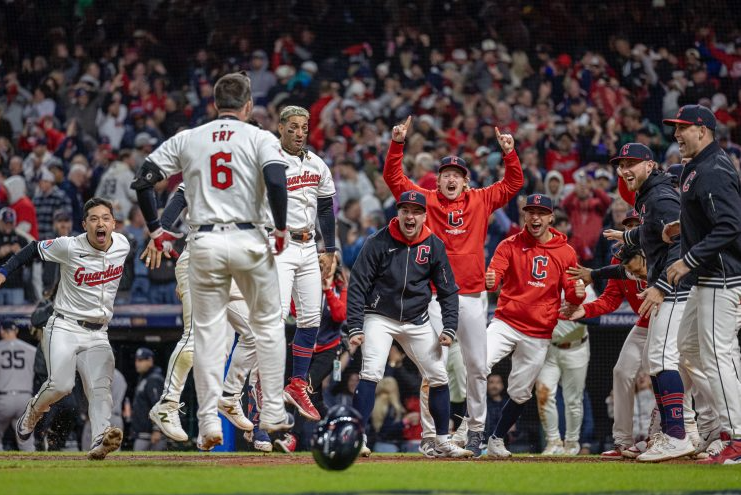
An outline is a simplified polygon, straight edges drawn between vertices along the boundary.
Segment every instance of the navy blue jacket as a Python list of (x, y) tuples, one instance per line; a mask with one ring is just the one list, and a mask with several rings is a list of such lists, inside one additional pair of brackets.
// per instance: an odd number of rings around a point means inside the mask
[(429, 320), (427, 309), (432, 296), (430, 282), (434, 283), (441, 308), (444, 331), (452, 338), (458, 325), (458, 290), (443, 242), (425, 226), (419, 237), (412, 242), (407, 242), (399, 230), (398, 219), (394, 218), (387, 227), (382, 228), (366, 241), (352, 270), (348, 292), (348, 316), (347, 321), (350, 337), (362, 332), (365, 313), (379, 314), (403, 323), (422, 324)]
[(730, 159), (717, 142), (712, 142), (684, 167), (680, 180), (681, 200), (681, 251), (683, 259), (697, 279), (697, 286), (721, 288), (731, 288), (741, 286), (741, 206), (741, 187), (738, 174)]
[(639, 213), (641, 224), (638, 228), (625, 232), (623, 237), (627, 245), (639, 245), (646, 256), (648, 286), (660, 289), (665, 294), (665, 301), (686, 301), (691, 286), (688, 281), (682, 281), (676, 289), (667, 282), (667, 268), (680, 257), (680, 244), (676, 242), (672, 244), (667, 244), (661, 239), (664, 226), (679, 219), (680, 213), (680, 197), (672, 185), (670, 176), (661, 171), (654, 170), (642, 185), (636, 196), (635, 203), (635, 209)]

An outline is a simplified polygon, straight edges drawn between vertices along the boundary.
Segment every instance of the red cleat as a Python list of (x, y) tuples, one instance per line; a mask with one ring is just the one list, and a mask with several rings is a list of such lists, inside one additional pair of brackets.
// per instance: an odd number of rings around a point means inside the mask
[(290, 383), (285, 388), (283, 393), (285, 402), (289, 403), (296, 407), (299, 413), (306, 418), (313, 421), (319, 421), (321, 417), (316, 409), (313, 405), (308, 395), (308, 385), (306, 381), (297, 377), (292, 377)]
[(697, 461), (698, 464), (715, 464), (728, 465), (741, 464), (741, 440), (731, 440), (729, 436), (725, 433), (721, 433), (721, 438), (726, 444), (722, 451), (718, 454), (709, 456), (709, 458)]
[(612, 450), (606, 451), (601, 453), (600, 459), (607, 460), (623, 460), (623, 449), (617, 445), (616, 448)]
[(276, 448), (288, 454), (295, 452), (297, 445), (297, 440), (296, 436), (291, 433), (285, 433), (283, 437), (275, 440), (274, 444)]

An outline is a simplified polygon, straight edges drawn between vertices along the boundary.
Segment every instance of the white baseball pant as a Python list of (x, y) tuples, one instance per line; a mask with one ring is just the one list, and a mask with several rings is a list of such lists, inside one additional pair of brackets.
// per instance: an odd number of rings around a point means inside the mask
[(279, 301), (269, 289), (278, 285), (278, 278), (275, 261), (266, 238), (261, 229), (238, 230), (235, 225), (217, 226), (212, 232), (194, 232), (188, 237), (191, 260), (188, 273), (191, 289), (192, 314), (195, 343), (193, 358), (194, 376), (199, 405), (198, 417), (200, 434), (222, 431), (217, 411), (218, 399), (222, 389), (225, 361), (227, 307), (232, 278), (236, 283), (250, 310), (250, 326), (255, 337), (263, 390), (262, 420), (269, 423), (285, 422), (286, 413), (282, 398), (285, 363), (285, 337)]
[(679, 328), (685, 310), (686, 302), (664, 301), (659, 307), (658, 312), (653, 313), (650, 320), (646, 346), (649, 372), (651, 376), (656, 376), (663, 370), (679, 370), (679, 353), (677, 339)]
[(537, 378), (536, 392), (538, 399), (539, 413), (541, 421), (547, 440), (560, 440), (558, 411), (556, 404), (556, 394), (559, 383), (562, 387), (566, 428), (564, 440), (578, 442), (583, 418), (583, 397), (590, 354), (589, 342), (587, 341), (568, 349), (562, 349), (550, 344), (547, 351), (545, 362)]
[[(486, 420), (486, 390), (488, 371), (491, 369), (486, 367), (486, 325), (488, 297), (486, 292), (475, 294), (459, 294), (459, 317), (456, 335), (465, 368), (467, 415), (466, 419), (469, 431), (483, 431)], [(421, 420), (423, 428), (423, 438), (434, 437), (435, 433), (434, 423), (428, 407), (428, 384), (423, 380), (420, 395)], [(443, 327), (441, 309), (434, 295), (427, 309), (431, 323), (437, 335), (441, 334)], [(460, 384), (462, 375), (461, 371), (457, 370), (456, 381)]]
[(697, 349), (702, 367), (711, 389), (712, 404), (719, 417), (722, 430), (735, 438), (741, 438), (741, 384), (738, 377), (739, 370), (736, 366), (737, 357), (737, 320), (741, 287), (733, 288), (718, 288), (694, 286), (690, 292), (682, 324), (681, 352), (689, 352), (690, 357), (695, 352), (693, 348)]
[(516, 330), (506, 323), (494, 317), (486, 330), (487, 344), (487, 369), (490, 369), (512, 352), (512, 367), (508, 380), (508, 394), (511, 399), (518, 404), (523, 404), (531, 398), (534, 384), (545, 362), (550, 340), (528, 336)]
[(304, 328), (319, 327), (321, 316), (321, 274), (315, 242), (301, 243), (289, 239), (287, 247), (281, 255), (275, 258), (279, 278), (280, 300), (282, 308), (282, 316), (284, 320), (289, 316), (291, 301), (293, 299), (296, 311), (296, 324), (298, 328)]
[(432, 387), (441, 386), (448, 383), (448, 379), (443, 358), (442, 346), (438, 343), (438, 337), (429, 322), (418, 325), (410, 323), (403, 323), (381, 315), (373, 314), (366, 314), (364, 325), (364, 341), (362, 345), (363, 360), (360, 375), (361, 379), (378, 383), (383, 377), (390, 349), (394, 339), (400, 344), (406, 354), (417, 366), (423, 379), (427, 381)]
[(648, 372), (647, 363), (644, 357), (644, 353), (648, 330), (646, 327), (634, 326), (629, 333), (622, 347), (617, 361), (613, 369), (613, 398), (614, 412), (613, 435), (615, 445), (625, 449), (636, 443), (633, 434), (633, 421), (635, 397), (635, 383), (637, 375), (641, 371)]
[(82, 327), (74, 320), (53, 315), (48, 321), (43, 333), (42, 346), (49, 376), (32, 400), (32, 406), (36, 411), (47, 412), (52, 404), (72, 392), (75, 381), (75, 371), (79, 371), (85, 394), (89, 403), (88, 409), (93, 439), (97, 438), (110, 424), (112, 401), (111, 387), (114, 367), (114, 358), (106, 329), (94, 331)]

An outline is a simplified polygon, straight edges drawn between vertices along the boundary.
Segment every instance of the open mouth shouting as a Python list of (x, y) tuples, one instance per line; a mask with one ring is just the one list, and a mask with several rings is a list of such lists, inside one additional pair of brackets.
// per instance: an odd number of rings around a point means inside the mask
[(104, 244), (106, 239), (106, 233), (107, 235), (106, 229), (101, 227), (102, 228), (97, 228), (95, 231), (95, 239), (98, 244)]

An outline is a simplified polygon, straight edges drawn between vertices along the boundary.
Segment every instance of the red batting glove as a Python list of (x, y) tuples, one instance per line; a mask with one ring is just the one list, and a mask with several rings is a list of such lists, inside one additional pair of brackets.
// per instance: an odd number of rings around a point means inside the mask
[(174, 233), (160, 228), (150, 234), (150, 236), (154, 242), (156, 249), (163, 252), (170, 257), (177, 259), (179, 256), (173, 245), (173, 241), (177, 240), (183, 237), (183, 233)]
[(287, 245), (287, 238), (288, 234), (287, 229), (282, 230), (275, 230), (273, 233), (275, 241), (274, 246), (275, 254), (278, 255), (283, 252)]

